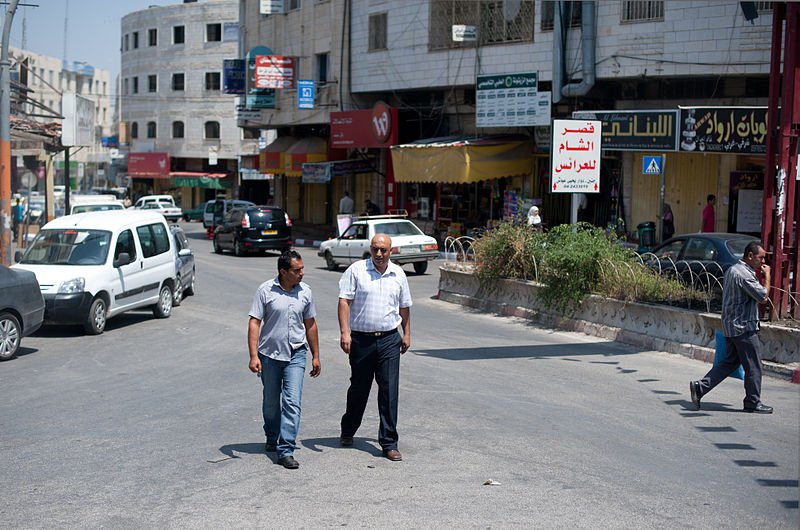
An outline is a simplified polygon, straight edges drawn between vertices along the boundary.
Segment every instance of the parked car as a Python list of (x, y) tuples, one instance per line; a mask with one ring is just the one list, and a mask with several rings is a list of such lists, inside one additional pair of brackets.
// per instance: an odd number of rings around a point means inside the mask
[(195, 270), (195, 259), (184, 230), (179, 225), (171, 225), (170, 230), (172, 235), (175, 250), (176, 270), (176, 275), (175, 288), (173, 294), (173, 306), (179, 306), (185, 296), (191, 296), (195, 294), (196, 279)]
[(31, 334), (38, 330), (42, 324), (45, 310), (45, 304), (36, 277), (32, 272), (8, 268), (0, 265), (0, 360), (6, 360), (11, 358), (18, 352), (22, 338)]
[(204, 214), (204, 228), (214, 228), (223, 222), (224, 218), (232, 209), (257, 206), (253, 202), (241, 200), (221, 199), (215, 199), (212, 203), (211, 209), (207, 208)]
[(205, 212), (207, 207), (209, 203), (213, 203), (213, 201), (207, 201), (202, 203), (196, 207), (186, 210), (185, 208), (183, 211), (183, 220), (187, 222), (192, 221), (203, 221)]
[(133, 206), (134, 208), (139, 209), (143, 208), (147, 204), (159, 202), (171, 205), (176, 206), (174, 199), (171, 195), (163, 194), (165, 195), (149, 195), (141, 197), (137, 200)]
[(674, 237), (664, 242), (651, 252), (657, 258), (646, 261), (650, 267), (665, 275), (679, 278), (688, 286), (706, 289), (713, 286), (718, 291), (726, 270), (740, 259), (747, 244), (758, 239), (748, 235), (732, 233), (692, 233)]
[(232, 250), (237, 257), (253, 251), (263, 251), (273, 249), (283, 251), (290, 249), (292, 244), (292, 221), (286, 212), (280, 208), (269, 206), (249, 206), (232, 209), (226, 214), (221, 223), (217, 225), (214, 231), (213, 243), (215, 252), (220, 254), (225, 250)]
[(93, 202), (87, 203), (71, 204), (70, 212), (73, 214), (84, 213), (96, 211), (123, 210), (125, 209), (124, 204), (118, 200), (112, 200), (114, 201), (102, 202)]
[(150, 202), (141, 207), (142, 210), (158, 211), (169, 221), (174, 223), (175, 222), (182, 218), (183, 214), (182, 210), (176, 206), (161, 202)]
[(24, 253), (17, 251), (13, 268), (35, 272), (45, 303), (45, 323), (62, 324), (82, 324), (88, 334), (100, 334), (105, 330), (107, 319), (132, 309), (150, 308), (156, 318), (167, 318), (171, 314), (176, 274), (174, 244), (164, 217), (156, 212), (125, 210), (119, 211), (93, 212), (62, 217), (47, 223)]
[(391, 260), (398, 265), (412, 264), (416, 274), (425, 274), (429, 261), (438, 257), (438, 244), (434, 238), (426, 235), (412, 222), (404, 216), (390, 215), (359, 217), (340, 237), (322, 242), (318, 251), (318, 255), (325, 258), (328, 270), (335, 270), (342, 265), (348, 265), (356, 261), (370, 257), (370, 241), (375, 234), (384, 233), (392, 238)]

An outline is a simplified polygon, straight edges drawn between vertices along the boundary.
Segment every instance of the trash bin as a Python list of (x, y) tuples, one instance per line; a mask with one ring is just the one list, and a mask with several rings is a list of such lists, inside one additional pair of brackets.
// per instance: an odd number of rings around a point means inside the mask
[(648, 222), (643, 222), (637, 225), (637, 228), (639, 240), (639, 245), (638, 252), (646, 252), (651, 250), (655, 245), (655, 232), (656, 224), (652, 221), (646, 221)]

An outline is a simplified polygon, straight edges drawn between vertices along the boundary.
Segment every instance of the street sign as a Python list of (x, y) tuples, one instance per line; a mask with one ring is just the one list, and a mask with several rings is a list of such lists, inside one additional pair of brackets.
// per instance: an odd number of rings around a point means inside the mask
[(662, 174), (663, 170), (663, 156), (643, 156), (643, 174), (648, 175), (658, 175)]
[(313, 80), (298, 80), (298, 109), (314, 109), (315, 95), (315, 86)]

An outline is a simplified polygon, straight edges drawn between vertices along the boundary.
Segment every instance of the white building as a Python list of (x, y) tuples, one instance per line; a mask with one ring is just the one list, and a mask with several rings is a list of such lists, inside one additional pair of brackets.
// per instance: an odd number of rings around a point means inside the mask
[(123, 16), (121, 25), (120, 124), (122, 141), (127, 144), (130, 153), (150, 153), (133, 158), (146, 161), (148, 157), (169, 156), (171, 166), (161, 173), (137, 168), (129, 162), (128, 170), (135, 193), (155, 192), (171, 190), (187, 209), (219, 193), (234, 194), (238, 185), (239, 157), (257, 154), (257, 133), (250, 138), (237, 127), (235, 116), (236, 97), (223, 93), (223, 60), (238, 58), (239, 39), (238, 4), (236, 0), (207, 0), (163, 6), (155, 6)]

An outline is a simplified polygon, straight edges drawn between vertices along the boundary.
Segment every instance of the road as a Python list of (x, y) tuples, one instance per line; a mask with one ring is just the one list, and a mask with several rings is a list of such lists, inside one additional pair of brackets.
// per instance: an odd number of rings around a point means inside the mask
[(741, 414), (742, 382), (729, 379), (705, 399), (702, 412), (692, 412), (686, 383), (706, 372), (708, 365), (679, 356), (637, 349), (588, 336), (539, 328), (520, 320), (485, 314), (436, 300), (437, 266), (421, 277), (408, 273), (413, 296), (411, 350), (402, 358), (399, 433), (404, 462), (393, 463), (379, 456), (375, 392), (353, 448), (339, 448), (338, 437), (349, 373), (345, 355), (339, 350), (336, 307), (338, 272), (329, 272), (312, 249), (302, 249), (308, 282), (316, 294), (323, 375), (305, 382), (297, 471), (285, 470), (263, 452), (259, 380), (247, 370), (246, 316), (257, 285), (276, 274), (276, 255), (239, 258), (214, 254), (198, 223), (185, 224), (198, 261), (198, 292), (163, 321), (143, 311), (113, 318), (103, 336), (89, 337), (76, 328), (46, 328), (23, 341), (22, 355), (0, 365), (0, 481), (3, 497), (0, 515), (3, 528), (104, 527), (147, 528), (294, 527), (495, 528), (798, 527), (798, 434), (800, 430), (800, 387), (778, 379), (765, 378), (762, 397), (777, 411), (771, 416)]

